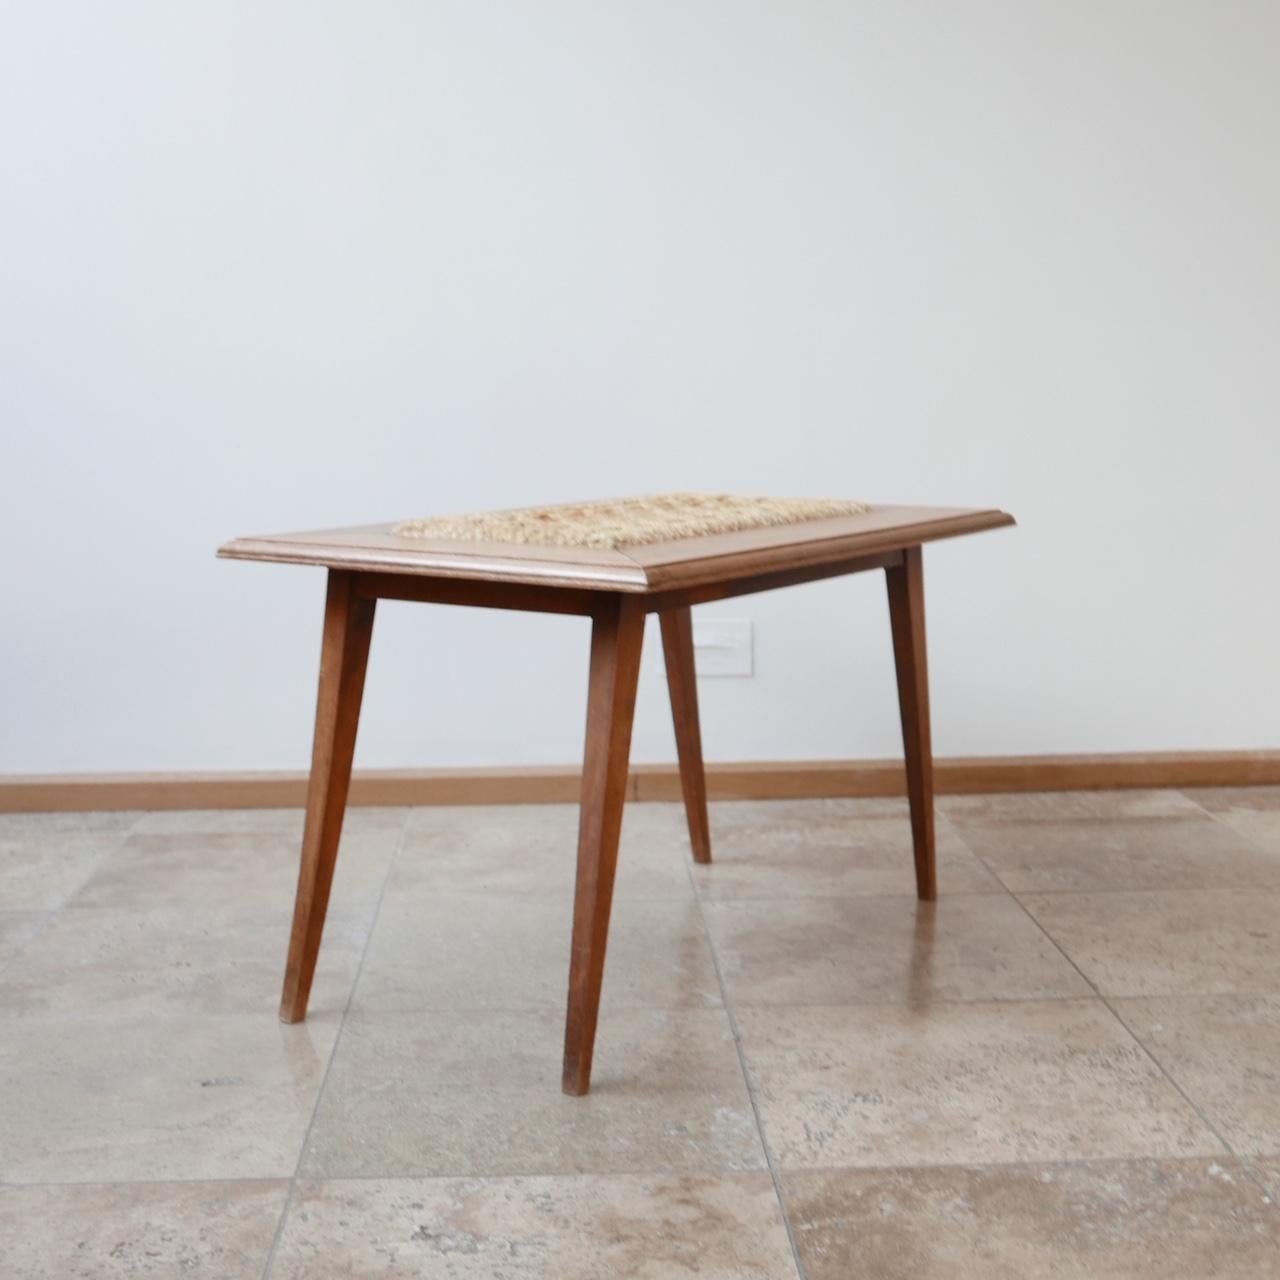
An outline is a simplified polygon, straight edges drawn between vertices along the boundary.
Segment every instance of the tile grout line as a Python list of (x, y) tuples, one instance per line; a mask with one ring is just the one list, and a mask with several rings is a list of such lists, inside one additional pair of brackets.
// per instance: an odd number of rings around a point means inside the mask
[(1243, 1163), (1241, 1158), (1209, 1119), (1201, 1107), (1194, 1102), (1171, 1075), (1164, 1065), (1118, 1013), (1111, 1002), (1038, 918), (1030, 910), (1015, 891), (1010, 889), (998, 873), (965, 838), (962, 832), (958, 832), (964, 845), (1006, 890), (1019, 908), (1094, 993), (1095, 998), (1099, 1001), (1175, 1092), (1232, 1158)]
[[(1095, 1166), (1152, 1163), (1193, 1164), (1227, 1157), (1211, 1153), (1161, 1156), (1127, 1155), (1038, 1159), (923, 1162), (919, 1160), (893, 1164), (832, 1164), (795, 1166), (790, 1172), (801, 1174), (902, 1172), (965, 1169), (1011, 1170), (1043, 1167), (1084, 1168)], [(390, 1180), (441, 1184), (460, 1181), (488, 1184), (536, 1178), (587, 1183), (602, 1180), (656, 1179), (682, 1176), (665, 1164), (652, 1167), (597, 1173), (571, 1169), (549, 1171), (543, 1168), (484, 1174), (462, 1172), (422, 1174), (350, 1174), (315, 1179), (328, 1183), (370, 1183)], [(11, 1190), (85, 1187), (248, 1186), (285, 1185), (291, 1180), (286, 1177), (264, 1177), (170, 1178), (57, 1180), (48, 1178), (31, 1181), (0, 1180), (0, 1189)], [(692, 1169), (690, 1176), (750, 1177), (761, 1170), (706, 1171)], [(1230, 1155), (1243, 1166), (1252, 1161), (1276, 1162), (1280, 1157), (1280, 1151), (1243, 1156)]]
[(1271, 1157), (1260, 1156), (1258, 1157), (1237, 1157), (1243, 1177), (1247, 1179), (1261, 1194), (1265, 1202), (1273, 1207), (1276, 1211), (1280, 1213), (1280, 1200), (1273, 1195), (1267, 1183), (1255, 1171), (1255, 1167), (1258, 1161), (1271, 1159)]
[(1232, 834), (1255, 850), (1268, 854), (1274, 854), (1275, 850), (1263, 841), (1255, 836), (1239, 830), (1230, 823), (1226, 821), (1224, 815), (1209, 809), (1198, 800), (1183, 791), (1179, 791), (1181, 795), (1198, 808), (1216, 825)]
[[(1201, 885), (1133, 885), (1113, 888), (1038, 888), (1031, 886), (1018, 889), (1007, 885), (993, 866), (979, 854), (969, 840), (965, 826), (1002, 826), (1002, 822), (972, 820), (968, 823), (950, 818), (949, 823), (964, 846), (1010, 894), (1067, 895), (1092, 895), (1134, 893), (1156, 893), (1235, 892), (1266, 893), (1280, 891), (1280, 884), (1263, 880), (1256, 884), (1243, 883), (1228, 885), (1213, 883)], [(1085, 822), (1111, 824), (1118, 822), (1161, 822), (1173, 824), (1191, 817), (1207, 819), (1215, 828), (1230, 835), (1255, 852), (1274, 854), (1274, 850), (1261, 840), (1232, 826), (1222, 814), (1212, 811), (1185, 791), (1173, 788), (1162, 790), (1181, 796), (1199, 812), (1194, 815), (1165, 814), (1148, 817), (1116, 818), (1095, 817), (1083, 818), (1020, 818), (1012, 820), (1011, 825), (1036, 825), (1043, 822)]]
[(766, 1134), (756, 1092), (743, 1050), (737, 1021), (720, 965), (720, 960), (704, 910), (692, 859), (686, 859), (686, 871), (690, 881), (702, 928), (720, 991), (721, 1001), (730, 1029), (766, 1165), (771, 1178), (782, 1221), (799, 1280), (808, 1280), (808, 1274), (800, 1254), (780, 1174)]
[(19, 914), (44, 915), (48, 917), (42, 921), (33, 934), (23, 940), (4, 961), (0, 963), (0, 977), (22, 958), (30, 947), (48, 932), (61, 917), (66, 909), (65, 905), (43, 911), (34, 908), (28, 912), (24, 909), (16, 910), (8, 914)]
[(24, 940), (0, 965), (0, 975), (5, 972), (24, 955), (30, 946), (46, 934), (70, 907), (72, 901), (97, 874), (102, 865), (118, 851), (149, 811), (138, 811), (128, 824), (109, 834), (115, 836), (115, 841), (98, 856), (84, 878), (52, 908), (20, 908), (15, 910), (23, 911), (29, 910), (31, 914), (45, 914), (47, 918), (34, 934)]
[(1259, 1158), (1246, 1156), (1238, 1152), (1210, 1120), (1206, 1112), (1188, 1095), (1154, 1054), (1115, 1008), (1110, 999), (1099, 993), (1099, 998), (1115, 1019), (1142, 1049), (1210, 1132), (1220, 1141), (1231, 1159), (1235, 1161), (1241, 1174), (1261, 1192), (1266, 1200), (1272, 1203), (1269, 1189), (1254, 1172), (1250, 1162)]
[(1138, 1035), (1116, 1009), (1109, 998), (1099, 992), (1099, 999), (1129, 1036), (1138, 1044), (1168, 1082), (1184, 1100), (1205, 1126), (1220, 1142), (1229, 1156), (1243, 1164), (1245, 1157), (1239, 1154), (1211, 1120), (1203, 1109), (1189, 1096), (1168, 1071), (1160, 1060)]
[[(267, 1280), (274, 1266), (286, 1224), (293, 1207), (301, 1168), (333, 1065), (336, 1060), (347, 1021), (390, 881), (404, 847), (413, 810), (411, 806), (407, 806), (392, 856), (389, 860), (388, 865), (373, 912), (361, 954), (341, 1016), (330, 1054), (317, 1090), (314, 1105), (300, 1144), (298, 1156), (293, 1173), (288, 1180), (288, 1188), (262, 1272), (262, 1280)], [(341, 857), (341, 841), (337, 853)]]

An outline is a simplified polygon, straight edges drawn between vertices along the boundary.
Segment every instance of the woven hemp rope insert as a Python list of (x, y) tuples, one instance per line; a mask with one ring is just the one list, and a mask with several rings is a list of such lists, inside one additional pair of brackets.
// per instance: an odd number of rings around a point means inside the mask
[(738, 497), (727, 495), (678, 493), (412, 520), (392, 525), (392, 532), (407, 537), (569, 547), (585, 547), (610, 549), (787, 524), (868, 512), (868, 503), (840, 500)]

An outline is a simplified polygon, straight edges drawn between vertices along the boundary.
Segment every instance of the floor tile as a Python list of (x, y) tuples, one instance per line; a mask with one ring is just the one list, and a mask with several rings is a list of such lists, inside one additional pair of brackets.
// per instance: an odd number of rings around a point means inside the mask
[(1251, 786), (1204, 788), (1184, 788), (1181, 793), (1208, 811), (1217, 814), (1224, 814), (1236, 812), (1280, 812), (1280, 785), (1259, 785)]
[(284, 1027), (268, 1015), (6, 1019), (0, 1029), (0, 1177), (15, 1182), (255, 1178), (287, 1177), (293, 1173), (336, 1032), (337, 1019), (318, 1016), (298, 1026)]
[[(129, 835), (101, 864), (72, 900), (73, 905), (141, 909), (170, 906), (292, 906), (296, 887), (300, 850), (293, 836), (255, 833), (143, 833)], [(331, 899), (334, 910), (373, 909), (398, 846), (395, 832), (354, 832), (341, 839)]]
[(1280, 888), (1280, 852), (1271, 854), (1208, 815), (1172, 818), (1079, 819), (979, 823), (962, 821), (958, 824), (965, 841), (1011, 891), (1025, 891), (1216, 888), (1254, 886)]
[(1006, 895), (945, 896), (939, 903), (920, 903), (914, 897), (752, 900), (711, 902), (704, 907), (732, 1003), (739, 1005), (829, 1004), (859, 1002), (903, 1002), (922, 1009), (936, 1001), (1091, 996), (1092, 989), (1014, 899)]
[(782, 1009), (742, 1008), (736, 1018), (768, 1141), (784, 1167), (873, 1166), (1212, 1154), (1222, 1147), (1144, 1052), (1100, 1001), (1064, 1001), (937, 1004), (924, 1013), (893, 1006), (818, 1006)]
[[(692, 883), (713, 934), (769, 1137), (779, 1158), (809, 1280), (949, 1276), (1130, 1280), (1280, 1275), (1280, 788), (941, 798), (940, 903), (915, 902), (907, 804), (901, 799), (713, 803), (713, 866), (693, 868), (680, 804), (627, 805), (593, 1092), (582, 1100), (558, 1092), (577, 827), (576, 805), (351, 810), (308, 1024), (281, 1028), (275, 1016), (301, 839), (301, 809), (0, 816), (0, 1276), (260, 1276), (300, 1153), (304, 1168), (272, 1276), (635, 1277), (796, 1277)], [(353, 1016), (337, 1033), (365, 941), (370, 943)], [(1117, 1018), (1041, 931), (1040, 924), (1112, 1001)], [(973, 845), (1037, 917), (1034, 922), (969, 847)]]
[[(0, 910), (0, 972), (13, 961), (29, 942), (41, 932), (55, 917), (56, 913), (49, 911), (19, 910), (10, 911)], [(0, 996), (0, 1010), (5, 1005)]]
[(1115, 790), (1003, 793), (942, 796), (938, 798), (938, 808), (955, 822), (1048, 821), (1083, 819), (1121, 820), (1197, 816), (1203, 811), (1187, 796), (1176, 790), (1119, 789)]
[(644, 1280), (795, 1280), (796, 1272), (772, 1182), (767, 1173), (714, 1176), (650, 1177), (626, 1176), (304, 1182), (299, 1185), (271, 1272), (271, 1280), (323, 1280), (327, 1277), (395, 1277), (449, 1280), (599, 1280), (603, 1276)]
[(140, 815), (133, 813), (43, 813), (0, 815), (0, 910), (43, 910), (59, 908), (90, 877), (97, 866), (121, 841)]
[(1116, 1012), (1238, 1154), (1280, 1156), (1280, 995), (1191, 997), (1115, 1001)]
[(810, 1280), (1152, 1280), (1253, 1280), (1280, 1273), (1280, 1216), (1233, 1161), (1187, 1160), (960, 1168), (821, 1171), (787, 1174), (784, 1181), (798, 1249)]
[[(389, 1010), (565, 1008), (573, 908), (570, 898), (557, 898), (390, 891), (383, 903), (354, 1002), (356, 1008)], [(661, 1008), (702, 1007), (720, 1004), (719, 983), (697, 905), (694, 901), (619, 900), (614, 903), (602, 1000), (604, 1008)]]
[(483, 824), (497, 831), (524, 823), (533, 829), (550, 823), (563, 826), (577, 810), (575, 803), (558, 804), (522, 805), (518, 804), (428, 805), (410, 807), (406, 819), (406, 836), (464, 830)]
[(139, 811), (50, 811), (46, 812), (21, 812), (0, 814), (0, 844), (6, 841), (33, 838), (45, 839), (76, 834), (122, 834), (136, 825), (144, 815)]
[(1244, 1162), (1247, 1172), (1262, 1189), (1264, 1193), (1280, 1211), (1280, 1159), (1253, 1159)]
[(572, 1099), (559, 1092), (563, 1022), (561, 1013), (350, 1014), (319, 1107), (302, 1171), (309, 1176), (330, 1177), (563, 1173), (726, 1171), (763, 1167), (763, 1155), (727, 1017), (720, 1009), (673, 1012), (606, 1011), (600, 1021), (591, 1094)]
[[(389, 883), (396, 890), (427, 886), (437, 892), (521, 894), (563, 897), (573, 894), (576, 863), (578, 816), (577, 806), (550, 805), (542, 806), (488, 806), (412, 811), (403, 853)], [(625, 808), (614, 899), (689, 900), (693, 894), (688, 872), (688, 839), (672, 805), (632, 805)]]
[(8, 1280), (120, 1280), (138, 1277), (203, 1277), (209, 1280), (260, 1280), (288, 1192), (287, 1181), (271, 1182), (216, 1182), (0, 1187), (0, 1274)]
[[(304, 810), (300, 808), (253, 808), (236, 809), (151, 811), (141, 816), (133, 830), (140, 834), (231, 834), (283, 835), (300, 846), (304, 822)], [(344, 817), (343, 834), (366, 834), (376, 832), (400, 833), (404, 825), (409, 811), (403, 807), (349, 806)]]
[[(283, 904), (278, 907), (161, 907), (145, 910), (69, 906), (0, 975), (0, 1014), (118, 1014), (258, 1012), (269, 1019), (278, 1008), (291, 922), (291, 909)], [(313, 1013), (341, 1012), (347, 1003), (368, 933), (370, 919), (332, 912), (326, 924), (310, 1006)]]
[[(915, 893), (911, 830), (904, 802), (896, 809), (862, 800), (823, 800), (762, 802), (722, 802), (711, 806), (712, 864), (693, 869), (700, 892), (705, 899), (851, 896)], [(1000, 892), (1000, 887), (942, 817), (937, 825), (939, 879), (945, 893)]]
[(910, 814), (909, 803), (905, 795), (864, 797), (844, 796), (750, 800), (712, 800), (709, 807), (714, 823), (718, 821), (727, 830), (750, 826), (753, 813), (760, 821), (784, 827), (789, 819), (814, 821), (819, 823), (890, 819), (909, 824)]
[(1213, 814), (1221, 822), (1262, 848), (1280, 855), (1280, 785), (1187, 791), (1187, 795)]
[(1280, 985), (1280, 892), (1242, 890), (1037, 894), (1019, 895), (1028, 909), (1105, 996), (1130, 996), (1273, 991)]

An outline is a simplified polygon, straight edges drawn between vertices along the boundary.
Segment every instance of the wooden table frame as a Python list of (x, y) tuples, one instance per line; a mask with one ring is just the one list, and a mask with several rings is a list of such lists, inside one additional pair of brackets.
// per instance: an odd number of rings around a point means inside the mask
[(304, 1019), (324, 926), (348, 792), (376, 602), (387, 599), (585, 616), (592, 621), (586, 729), (562, 1083), (565, 1093), (583, 1096), (589, 1087), (629, 760), (631, 732), (646, 614), (659, 614), (683, 795), (693, 855), (702, 864), (712, 860), (694, 668), (691, 606), (871, 569), (885, 572), (904, 742), (917, 891), (924, 901), (937, 896), (931, 747), (921, 543), (1012, 523), (1004, 512), (878, 507), (870, 514), (638, 548), (622, 553), (559, 554), (543, 548), (414, 547), (410, 540), (393, 538), (386, 527), (236, 540), (219, 551), (225, 557), (326, 565), (328, 578), (313, 749), (299, 875), (280, 1014), (285, 1023)]

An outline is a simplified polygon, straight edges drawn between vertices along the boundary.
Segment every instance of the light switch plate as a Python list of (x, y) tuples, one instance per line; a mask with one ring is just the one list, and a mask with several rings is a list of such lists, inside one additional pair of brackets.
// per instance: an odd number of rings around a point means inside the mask
[(696, 675), (710, 677), (749, 677), (754, 674), (753, 653), (753, 629), (750, 619), (695, 619), (693, 625), (693, 640)]

